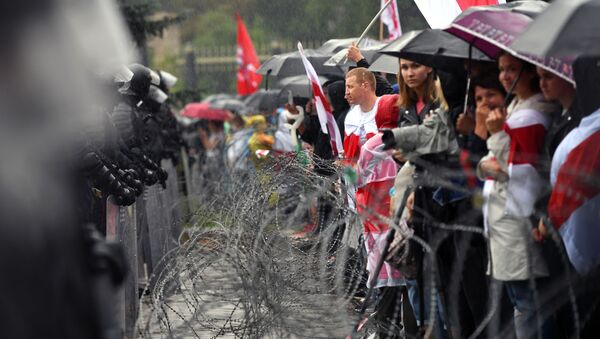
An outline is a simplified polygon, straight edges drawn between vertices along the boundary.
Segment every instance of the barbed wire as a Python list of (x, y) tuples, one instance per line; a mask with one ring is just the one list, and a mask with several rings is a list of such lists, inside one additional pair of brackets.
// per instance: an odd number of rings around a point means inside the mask
[[(344, 177), (343, 171), (333, 167), (329, 169), (332, 174), (329, 178), (314, 173), (315, 163), (303, 157), (279, 156), (260, 161), (256, 170), (236, 171), (210, 166), (194, 179), (193, 190), (188, 198), (191, 208), (190, 213), (172, 223), (186, 223), (181, 245), (168, 253), (163, 260), (163, 269), (155, 275), (140, 303), (140, 315), (137, 328), (139, 338), (339, 338), (348, 336), (360, 320), (357, 308), (363, 302), (366, 280), (365, 253), (358, 239), (362, 231), (361, 217), (347, 204), (347, 195), (339, 179)], [(436, 314), (443, 284), (438, 277), (440, 244), (453, 232), (476, 235), (486, 240), (483, 227), (431, 221), (430, 228), (438, 230), (434, 238), (424, 239), (414, 234), (408, 234), (384, 216), (376, 216), (421, 248), (427, 258), (426, 279), (429, 307), (427, 332), (431, 335), (436, 325)], [(493, 336), (510, 331), (507, 324), (492, 324), (501, 306), (496, 295), (501, 293), (501, 284), (489, 281), (490, 295), (486, 312), (469, 338), (476, 338), (484, 333)], [(449, 296), (459, 295), (461, 271), (469, 269), (465, 260), (470, 242), (455, 243), (458, 261), (452, 263)], [(390, 324), (370, 317), (360, 336), (376, 331), (401, 331)], [(577, 330), (579, 334), (579, 317), (572, 282), (568, 276), (561, 290), (567, 292)], [(465, 191), (451, 180), (453, 173), (449, 171), (433, 181), (439, 186)], [(445, 300), (445, 312), (456, 313), (460, 307)], [(542, 307), (550, 296), (536, 296), (536, 302)], [(402, 313), (400, 302), (395, 302), (394, 319)], [(565, 268), (569, 265), (563, 249), (561, 263)], [(415, 208), (415, 212), (427, 216), (427, 211)], [(560, 241), (555, 234), (552, 239), (560, 248)], [(445, 323), (454, 316), (446, 313)], [(368, 213), (372, 213), (368, 206), (363, 206)]]

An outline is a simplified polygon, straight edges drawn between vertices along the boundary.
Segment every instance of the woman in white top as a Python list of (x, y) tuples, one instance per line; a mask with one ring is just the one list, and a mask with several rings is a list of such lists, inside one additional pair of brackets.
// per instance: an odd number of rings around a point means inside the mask
[(538, 158), (541, 153), (545, 134), (550, 122), (550, 115), (560, 108), (552, 103), (545, 101), (539, 89), (539, 80), (534, 66), (508, 54), (502, 54), (499, 59), (499, 79), (507, 93), (516, 81), (513, 91), (514, 97), (508, 108), (497, 108), (489, 114), (486, 123), (490, 136), (487, 140), (489, 152), (478, 164), (477, 172), (480, 179), (485, 180), (484, 193), (486, 200), (483, 212), (490, 245), (490, 273), (494, 279), (504, 282), (514, 307), (515, 326), (518, 339), (529, 338), (537, 331), (536, 321), (537, 309), (529, 279), (534, 279), (538, 287), (545, 282), (541, 278), (548, 275), (548, 270), (542, 258), (540, 245), (534, 242), (531, 235), (533, 208), (535, 201), (540, 193), (543, 182), (536, 169)]

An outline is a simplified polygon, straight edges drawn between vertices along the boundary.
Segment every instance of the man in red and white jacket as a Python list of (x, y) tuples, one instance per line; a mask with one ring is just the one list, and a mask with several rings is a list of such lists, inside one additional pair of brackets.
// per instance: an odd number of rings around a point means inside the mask
[(351, 106), (344, 123), (345, 134), (343, 143), (344, 147), (344, 153), (347, 165), (354, 166), (358, 159), (362, 145), (378, 131), (375, 119), (377, 108), (378, 98), (375, 93), (376, 83), (375, 77), (373, 73), (365, 68), (358, 67), (349, 71), (346, 76), (346, 83), (345, 98)]

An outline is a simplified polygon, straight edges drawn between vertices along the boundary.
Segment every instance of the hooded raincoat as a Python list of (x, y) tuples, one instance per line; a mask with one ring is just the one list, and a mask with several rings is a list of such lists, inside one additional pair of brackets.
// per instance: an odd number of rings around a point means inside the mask
[[(398, 286), (402, 284), (403, 280), (399, 271), (385, 261), (376, 280), (372, 275), (381, 256), (389, 232), (390, 190), (393, 186), (395, 177), (398, 170), (398, 166), (391, 156), (391, 151), (383, 151), (382, 133), (377, 133), (365, 142), (360, 151), (360, 155), (357, 164), (357, 191), (356, 196), (357, 210), (363, 221), (363, 233), (365, 241), (365, 246), (368, 254), (367, 263), (367, 269), (369, 273), (369, 284), (377, 288), (388, 286)], [(390, 128), (395, 126), (398, 118), (398, 109), (386, 103), (394, 101), (395, 96), (385, 96), (378, 99), (375, 120), (378, 128)]]

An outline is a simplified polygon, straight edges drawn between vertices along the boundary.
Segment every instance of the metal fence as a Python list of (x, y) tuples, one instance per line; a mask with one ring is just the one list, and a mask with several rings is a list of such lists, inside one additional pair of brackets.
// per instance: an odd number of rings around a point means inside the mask
[[(207, 93), (235, 93), (236, 75), (237, 68), (236, 55), (236, 45), (224, 45), (220, 46), (210, 46), (197, 50), (191, 48), (187, 48), (183, 55), (178, 61), (187, 80), (186, 83), (193, 84)], [(263, 62), (273, 55), (283, 53), (294, 51), (296, 50), (296, 42), (292, 41), (287, 41), (271, 44), (259, 44), (255, 45), (256, 52), (261, 62)], [(318, 40), (302, 42), (305, 48), (317, 48), (322, 45), (323, 41)], [(188, 65), (185, 60), (190, 60), (194, 60), (194, 66)], [(194, 79), (187, 79), (190, 77), (194, 77)]]

